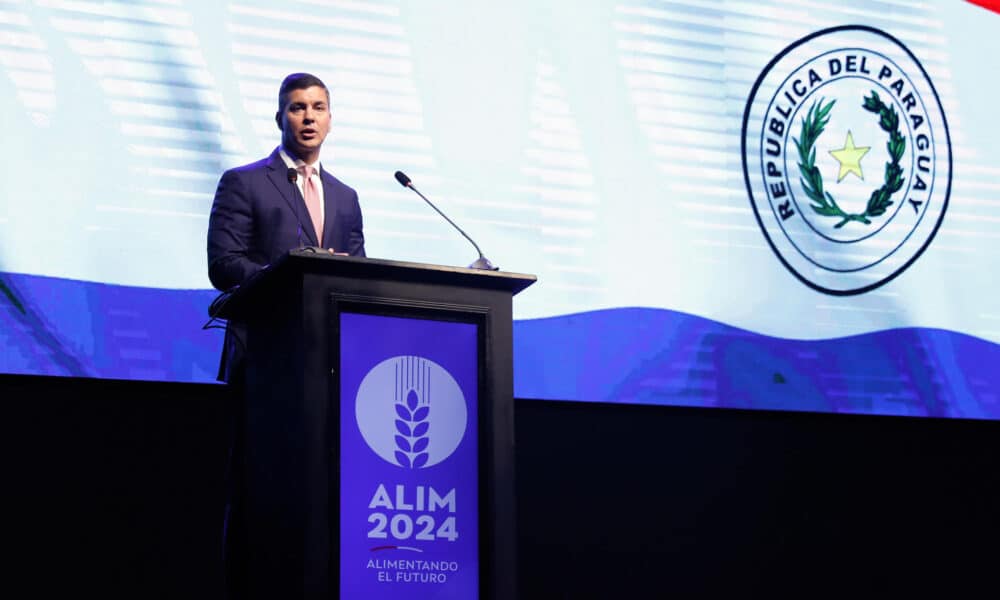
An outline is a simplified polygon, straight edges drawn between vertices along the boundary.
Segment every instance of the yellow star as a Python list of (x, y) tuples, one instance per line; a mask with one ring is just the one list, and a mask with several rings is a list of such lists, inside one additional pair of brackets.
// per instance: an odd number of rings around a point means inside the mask
[(840, 169), (837, 181), (838, 183), (844, 179), (849, 173), (855, 173), (863, 182), (864, 178), (860, 163), (861, 159), (869, 152), (870, 147), (856, 147), (853, 138), (851, 131), (848, 131), (844, 147), (837, 150), (832, 150), (828, 152), (840, 163)]

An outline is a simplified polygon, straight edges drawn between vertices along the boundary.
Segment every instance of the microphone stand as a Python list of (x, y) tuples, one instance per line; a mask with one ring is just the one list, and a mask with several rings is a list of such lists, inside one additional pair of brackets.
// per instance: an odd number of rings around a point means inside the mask
[(500, 269), (495, 266), (484, 256), (476, 242), (469, 236), (456, 224), (415, 187), (407, 176), (401, 172), (396, 172), (396, 180), (402, 185), (411, 189), (419, 196), (460, 233), (474, 246), (479, 256), (468, 268), (482, 270), (490, 270), (495, 271)]

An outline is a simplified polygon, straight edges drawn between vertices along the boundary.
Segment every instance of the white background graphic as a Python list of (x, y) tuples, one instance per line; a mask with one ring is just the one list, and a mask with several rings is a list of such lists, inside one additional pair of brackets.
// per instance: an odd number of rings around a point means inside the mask
[[(280, 139), (273, 121), (278, 83), (289, 71), (314, 70), (332, 89), (333, 127), (322, 157), (324, 167), (358, 189), (364, 211), (369, 256), (467, 266), (475, 256), (473, 249), (418, 198), (399, 187), (391, 174), (402, 169), (505, 270), (538, 274), (540, 281), (517, 298), (515, 317), (525, 319), (617, 306), (644, 306), (679, 310), (769, 335), (803, 339), (831, 338), (897, 327), (938, 327), (1000, 342), (1000, 312), (990, 274), (1000, 260), (1000, 169), (995, 162), (1000, 125), (993, 106), (1000, 87), (998, 16), (962, 1), (820, 3), (800, 0), (651, 3), (637, 0), (531, 1), (444, 0), (433, 4), (404, 0), (302, 2), (149, 0), (132, 2), (41, 1), (0, 3), (0, 125), (5, 135), (0, 154), (8, 176), (0, 178), (0, 270), (160, 288), (206, 288), (205, 228), (215, 186), (222, 170), (266, 156)], [(776, 259), (755, 221), (742, 177), (740, 139), (742, 112), (753, 82), (770, 59), (790, 43), (820, 29), (854, 23), (872, 25), (901, 39), (925, 66), (941, 97), (951, 128), (956, 172), (947, 218), (927, 252), (898, 278), (874, 292), (848, 299), (821, 295), (795, 279)]]

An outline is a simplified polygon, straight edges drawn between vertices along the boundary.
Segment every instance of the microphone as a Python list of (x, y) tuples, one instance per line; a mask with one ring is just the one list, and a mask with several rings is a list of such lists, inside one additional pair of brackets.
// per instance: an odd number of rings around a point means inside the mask
[[(296, 183), (298, 176), (297, 169), (291, 167), (287, 169), (286, 176), (289, 183), (294, 187), (292, 192), (293, 198), (297, 197), (296, 193), (297, 189)], [(300, 249), (303, 248), (302, 237), (302, 225), (298, 210), (297, 204), (293, 200), (293, 204), (295, 207), (295, 214), (297, 221), (297, 235), (298, 245)]]
[(419, 196), (473, 245), (480, 257), (468, 267), (472, 269), (489, 270), (497, 271), (498, 267), (494, 266), (483, 254), (475, 241), (419, 191), (412, 185), (412, 181), (406, 174), (401, 171), (395, 171), (395, 178), (402, 186), (411, 189)]

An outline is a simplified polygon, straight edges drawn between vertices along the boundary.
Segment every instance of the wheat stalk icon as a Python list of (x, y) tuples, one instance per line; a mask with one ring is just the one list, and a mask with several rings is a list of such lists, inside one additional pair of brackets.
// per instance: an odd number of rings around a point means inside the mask
[(413, 357), (408, 357), (397, 365), (396, 381), (395, 424), (396, 433), (394, 437), (396, 448), (394, 455), (398, 464), (405, 468), (415, 469), (423, 467), (428, 462), (429, 456), (428, 448), (429, 444), (430, 383), (429, 368), (424, 362)]

